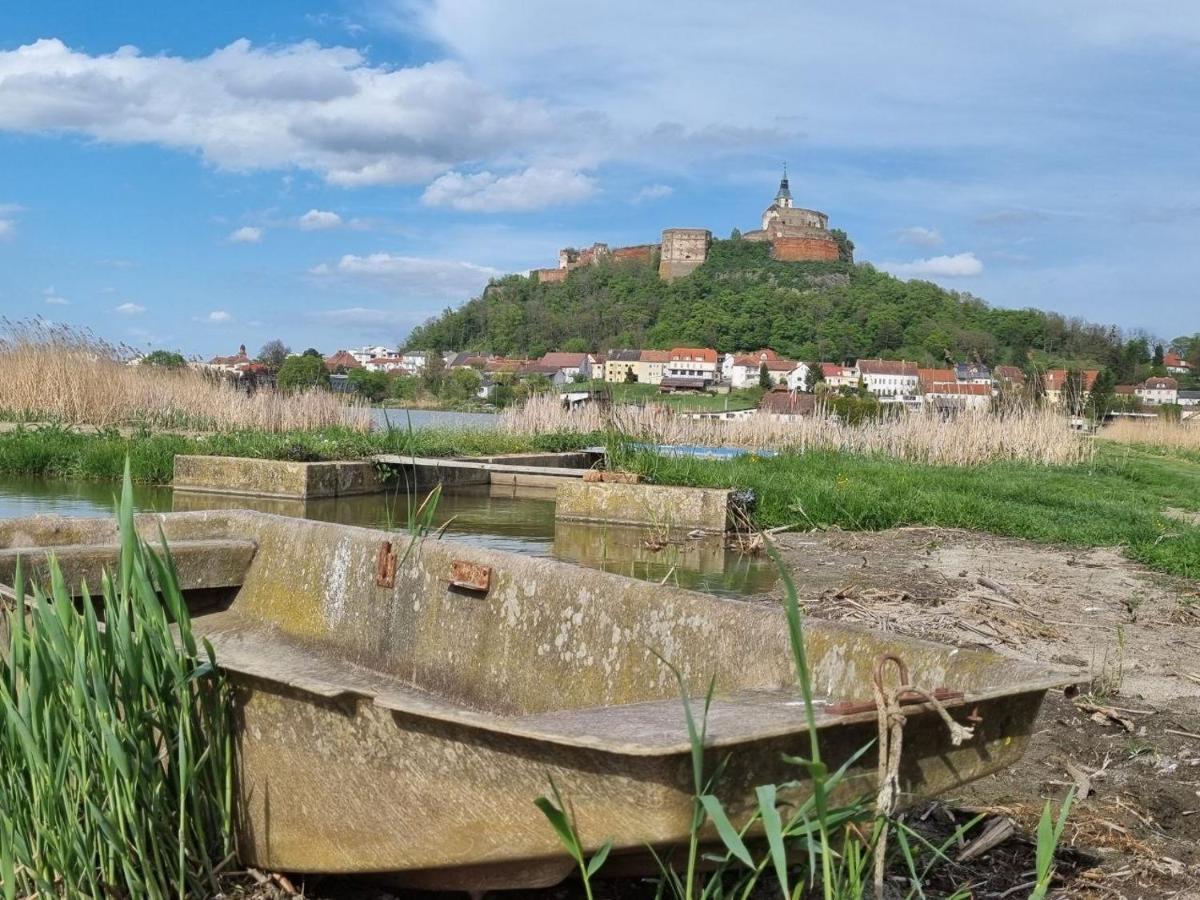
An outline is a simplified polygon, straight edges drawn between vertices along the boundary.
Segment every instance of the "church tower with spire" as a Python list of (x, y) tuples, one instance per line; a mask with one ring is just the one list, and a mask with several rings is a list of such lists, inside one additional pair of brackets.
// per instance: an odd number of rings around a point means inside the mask
[(785, 163), (775, 198), (763, 213), (761, 229), (743, 234), (743, 239), (767, 242), (771, 245), (773, 258), (785, 261), (817, 261), (836, 262), (841, 258), (839, 245), (828, 229), (828, 217), (824, 212), (795, 206)]

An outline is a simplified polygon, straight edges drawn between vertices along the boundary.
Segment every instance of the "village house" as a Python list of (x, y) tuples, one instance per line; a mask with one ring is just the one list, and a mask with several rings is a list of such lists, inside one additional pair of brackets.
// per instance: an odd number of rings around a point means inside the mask
[(786, 376), (786, 385), (789, 390), (793, 391), (810, 392), (810, 378), (811, 370), (808, 364), (801, 362), (796, 362)]
[(709, 348), (690, 348), (680, 347), (671, 350), (664, 372), (664, 378), (698, 380), (703, 388), (715, 383), (718, 379), (718, 360), (716, 351)]
[(1167, 376), (1155, 376), (1148, 379), (1136, 388), (1136, 396), (1145, 404), (1158, 406), (1177, 403), (1178, 397), (1178, 382), (1174, 378)]
[[(1068, 378), (1068, 369), (1049, 369), (1044, 373), (1043, 380), (1046, 400), (1053, 405), (1062, 405), (1067, 399), (1066, 394)], [(1073, 399), (1073, 404), (1080, 404), (1085, 401), (1099, 374), (1099, 370), (1083, 370), (1080, 374), (1080, 389), (1082, 396)]]
[(353, 354), (348, 351), (343, 349), (338, 351), (331, 356), (325, 359), (325, 365), (327, 370), (332, 374), (346, 373), (354, 369), (362, 368), (362, 364), (357, 360)]
[(758, 408), (761, 413), (777, 421), (792, 421), (813, 416), (817, 411), (819, 399), (815, 394), (792, 391), (779, 387), (763, 394)]
[(859, 380), (859, 374), (856, 368), (848, 367), (835, 363), (820, 362), (824, 382), (830, 390), (834, 390), (844, 387), (856, 387)]
[(1178, 394), (1177, 402), (1181, 407), (1190, 408), (1200, 407), (1200, 390), (1180, 390)]
[(428, 366), (430, 358), (435, 354), (431, 351), (423, 351), (405, 350), (400, 353), (402, 364), (402, 368), (407, 374), (414, 375), (420, 374)]
[(613, 350), (608, 353), (604, 363), (604, 380), (611, 383), (623, 383), (629, 381), (646, 384), (659, 385), (664, 377), (666, 366), (670, 358), (669, 352), (657, 350)]
[(391, 356), (394, 352), (393, 348), (382, 346), (368, 346), (349, 351), (360, 364), (364, 364), (368, 361), (375, 358)]
[(396, 355), (383, 355), (366, 359), (361, 365), (366, 371), (373, 372), (393, 373), (405, 371), (403, 357)]
[[(591, 354), (580, 352), (559, 352), (555, 351), (546, 353), (538, 362), (543, 365), (555, 367), (563, 372), (567, 382), (574, 380), (576, 375), (582, 375), (588, 379), (599, 377), (603, 369), (596, 369), (596, 360)], [(596, 375), (592, 376), (595, 369)]]
[(919, 379), (917, 365), (911, 362), (876, 359), (874, 360), (858, 360), (857, 369), (867, 390), (881, 400), (914, 396), (917, 392)]
[(1163, 363), (1168, 373), (1174, 375), (1189, 375), (1192, 371), (1192, 366), (1176, 352), (1172, 350), (1167, 352), (1164, 356)]
[(762, 367), (766, 366), (769, 378), (773, 384), (787, 383), (789, 375), (796, 369), (798, 364), (794, 361), (781, 359), (774, 351), (763, 349), (751, 354), (735, 356), (723, 372), (724, 376), (731, 388), (741, 388), (758, 386)]
[(954, 382), (933, 382), (922, 390), (925, 402), (943, 410), (952, 409), (961, 409), (977, 411), (986, 410), (990, 407), (993, 394), (993, 388), (990, 382), (986, 383), (952, 381)]
[(954, 380), (961, 384), (977, 384), (990, 386), (993, 382), (992, 371), (985, 365), (973, 363), (957, 363), (954, 369)]
[(1027, 379), (1025, 374), (1019, 367), (1006, 365), (1001, 365), (994, 368), (994, 379), (996, 384), (1001, 387), (1006, 387), (1016, 389), (1022, 389), (1026, 385)]
[(921, 394), (927, 394), (935, 385), (956, 382), (954, 369), (944, 368), (918, 368), (918, 386)]

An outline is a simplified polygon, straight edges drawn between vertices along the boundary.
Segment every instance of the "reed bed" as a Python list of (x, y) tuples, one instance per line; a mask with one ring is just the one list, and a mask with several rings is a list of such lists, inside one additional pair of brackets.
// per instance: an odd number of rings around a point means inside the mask
[(19, 566), (12, 590), (0, 605), (0, 781), (0, 896), (7, 898), (180, 898), (216, 896), (219, 870), (232, 856), (232, 750), (229, 688), (214, 662), (210, 646), (197, 646), (169, 555), (158, 556), (133, 531), (132, 497), (128, 470), (119, 514), (121, 546), (117, 569), (105, 574), (99, 595), (76, 604), (55, 561), (51, 560), (48, 584), (24, 584)]
[(693, 418), (656, 404), (603, 408), (592, 403), (568, 412), (552, 394), (533, 397), (522, 407), (501, 413), (500, 428), (510, 434), (530, 435), (551, 432), (614, 432), (630, 440), (649, 443), (734, 447), (755, 451), (780, 450), (793, 452), (828, 451), (879, 455), (912, 462), (943, 465), (974, 466), (999, 461), (1022, 461), (1045, 465), (1069, 465), (1087, 460), (1093, 450), (1087, 437), (1069, 429), (1063, 417), (1052, 409), (1035, 406), (1018, 406), (1000, 413), (978, 412), (943, 418), (931, 412), (902, 412), (852, 426), (826, 414), (788, 421), (760, 412), (738, 419)]
[(305, 431), (343, 425), (362, 432), (372, 428), (368, 409), (322, 389), (291, 394), (263, 388), (250, 394), (226, 378), (188, 368), (178, 370), (127, 365), (130, 349), (101, 341), (89, 333), (37, 321), (31, 322), (4, 322), (5, 337), (0, 340), (0, 415), (11, 420), (105, 427), (126, 426), (227, 432), (245, 430), (273, 432)]
[(1191, 452), (1200, 452), (1200, 420), (1172, 421), (1162, 418), (1151, 420), (1134, 420), (1124, 419), (1116, 421), (1102, 429), (1098, 434), (1102, 438), (1120, 443), (1139, 444)]

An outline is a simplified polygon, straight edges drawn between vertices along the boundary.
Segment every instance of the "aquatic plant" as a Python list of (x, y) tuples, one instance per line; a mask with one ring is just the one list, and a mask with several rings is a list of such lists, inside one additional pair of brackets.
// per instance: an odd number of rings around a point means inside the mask
[(0, 606), (0, 731), (0, 884), (5, 900), (21, 897), (159, 898), (215, 895), (217, 875), (232, 853), (232, 750), (227, 683), (215, 665), (211, 647), (196, 641), (168, 549), (153, 550), (134, 532), (131, 484), (127, 469), (119, 508), (120, 548), (117, 569), (105, 574), (95, 597), (83, 585), (79, 601), (51, 557), (48, 584), (26, 581), (20, 567)]

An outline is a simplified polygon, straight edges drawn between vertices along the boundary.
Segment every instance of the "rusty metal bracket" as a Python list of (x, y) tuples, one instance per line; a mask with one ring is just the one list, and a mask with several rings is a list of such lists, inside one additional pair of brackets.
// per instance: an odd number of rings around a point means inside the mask
[(450, 567), (450, 583), (452, 587), (486, 594), (489, 590), (491, 585), (492, 567), (460, 560), (453, 560)]
[(385, 540), (380, 543), (376, 563), (376, 585), (383, 588), (394, 588), (397, 562), (395, 553), (391, 542)]
[[(877, 711), (875, 699), (870, 700), (843, 700), (828, 704), (824, 709), (827, 714), (841, 716)], [(883, 674), (885, 665), (890, 662), (897, 667), (899, 675), (899, 685), (909, 684), (909, 675), (907, 666), (901, 658), (893, 654), (885, 654), (877, 658), (872, 676), (875, 683), (883, 691)], [(954, 701), (963, 699), (964, 693), (960, 691), (955, 691), (943, 686), (936, 688), (931, 695), (940, 702)], [(896, 696), (900, 705), (920, 704), (926, 702), (925, 696), (915, 692), (903, 691)]]

